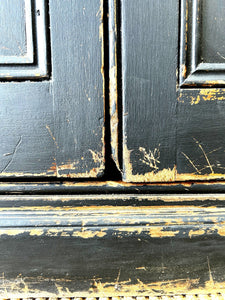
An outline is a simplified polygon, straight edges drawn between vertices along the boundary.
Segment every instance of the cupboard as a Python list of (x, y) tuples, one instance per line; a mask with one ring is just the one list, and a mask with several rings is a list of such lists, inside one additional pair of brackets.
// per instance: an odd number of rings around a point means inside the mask
[(0, 46), (0, 94), (1, 100), (0, 195), (0, 295), (5, 298), (93, 297), (136, 296), (156, 297), (167, 296), (223, 297), (224, 287), (225, 206), (224, 181), (224, 74), (225, 45), (223, 38), (225, 3), (221, 0), (48, 0), (7, 0), (0, 4), (0, 24), (2, 35)]

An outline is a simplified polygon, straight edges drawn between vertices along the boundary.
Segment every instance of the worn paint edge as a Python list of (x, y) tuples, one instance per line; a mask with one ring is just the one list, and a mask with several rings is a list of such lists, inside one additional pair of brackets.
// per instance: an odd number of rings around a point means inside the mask
[(24, 236), (37, 237), (63, 237), (87, 239), (100, 238), (117, 238), (124, 239), (130, 236), (152, 238), (156, 239), (175, 238), (187, 238), (192, 239), (198, 237), (208, 236), (219, 237), (225, 237), (225, 225), (213, 225), (211, 226), (207, 225), (201, 226), (201, 229), (199, 229), (199, 225), (187, 226), (178, 225), (163, 226), (138, 226), (134, 227), (130, 226), (122, 227), (107, 227), (106, 225), (103, 227), (85, 227), (78, 228), (74, 227), (63, 227), (59, 228), (51, 227), (40, 227), (38, 228), (32, 227), (28, 229), (26, 228), (0, 228), (0, 239), (3, 237), (11, 237), (20, 236), (23, 238)]
[(176, 170), (176, 166), (172, 169), (169, 168), (167, 169), (160, 170), (156, 172), (152, 171), (144, 174), (133, 174), (133, 168), (130, 157), (130, 154), (132, 150), (128, 150), (127, 146), (126, 141), (124, 141), (123, 150), (124, 169), (123, 173), (123, 177), (124, 181), (129, 182), (144, 182), (142, 183), (149, 182), (175, 182), (176, 180), (176, 175), (177, 171)]
[[(196, 210), (188, 208), (181, 211), (174, 209), (168, 216), (164, 216), (169, 209), (134, 211), (130, 210), (120, 214), (118, 210), (106, 211), (102, 210), (98, 214), (96, 210), (89, 210), (83, 213), (75, 210), (69, 214), (64, 211), (56, 210), (51, 214), (46, 214), (44, 209), (37, 211), (30, 210), (6, 212), (6, 220), (2, 219), (0, 229), (0, 237), (5, 236), (11, 237), (24, 235), (40, 237), (40, 236), (57, 237), (67, 237), (87, 239), (98, 238), (110, 238), (114, 237), (121, 238), (125, 238), (129, 236), (140, 236), (148, 238), (171, 238), (171, 237), (191, 239), (202, 236), (225, 237), (225, 223), (224, 219), (225, 213), (223, 208), (222, 213), (219, 208), (212, 209)], [(7, 218), (12, 218), (11, 224), (7, 222)]]
[[(101, 44), (101, 61), (102, 65), (101, 68), (102, 82), (103, 86), (102, 90), (103, 94), (103, 104), (105, 109), (105, 98), (106, 100), (105, 93), (105, 83), (106, 85), (105, 74), (106, 70), (105, 69), (105, 46), (104, 33), (105, 29), (104, 24), (104, 19), (105, 15), (104, 8), (104, 0), (100, 0), (100, 20), (99, 33), (99, 37)], [(105, 165), (105, 124), (106, 113), (104, 108), (104, 123), (102, 127), (102, 159), (99, 166), (96, 177), (102, 176), (104, 171)]]
[[(195, 194), (139, 194), (129, 194), (102, 194), (90, 195), (86, 194), (82, 195), (70, 195), (66, 194), (56, 195), (0, 195), (0, 204), (0, 208), (7, 208), (8, 206), (14, 209), (17, 207), (11, 207), (10, 201), (15, 201), (20, 208), (20, 202), (27, 201), (27, 207), (29, 206), (29, 202), (36, 201), (38, 205), (40, 205), (40, 202), (45, 205), (48, 200), (50, 204), (54, 204), (55, 201), (60, 201), (66, 205), (66, 202), (74, 201), (73, 206), (81, 209), (88, 209), (88, 207), (95, 207), (98, 209), (106, 207), (111, 207), (115, 209), (121, 209), (117, 202), (119, 200), (123, 201), (127, 201), (125, 207), (123, 204), (123, 210), (127, 208), (131, 208), (137, 210), (144, 208), (146, 208), (146, 202), (143, 206), (142, 201), (149, 201), (148, 202), (148, 207), (156, 208), (156, 206), (151, 206), (151, 202), (159, 201), (158, 209), (160, 206), (160, 201), (161, 202), (177, 203), (190, 202), (192, 208), (196, 209), (195, 201), (208, 201), (217, 202), (215, 201), (225, 202), (225, 193)], [(139, 206), (132, 206), (131, 201), (136, 199)], [(1, 206), (7, 200), (8, 205)], [(109, 205), (107, 202), (102, 203), (103, 200), (109, 201)], [(34, 206), (32, 202), (32, 207), (36, 207), (41, 208), (40, 206)], [(170, 208), (176, 207), (171, 205)], [(98, 201), (98, 205), (96, 205), (96, 201)], [(91, 204), (95, 202), (95, 206)], [(48, 206), (51, 207), (54, 209), (54, 206)], [(161, 206), (162, 207), (166, 208), (166, 206)], [(115, 206), (113, 203), (114, 200)], [(86, 201), (90, 200), (90, 202)]]
[(119, 171), (120, 170), (119, 155), (119, 130), (118, 123), (119, 125), (118, 104), (118, 80), (117, 67), (118, 69), (117, 62), (117, 29), (118, 31), (117, 24), (117, 0), (110, 0), (108, 5), (109, 9), (109, 98), (110, 120), (111, 142), (112, 157)]
[[(189, 102), (191, 106), (192, 105), (196, 105), (201, 103), (215, 101), (224, 101), (225, 99), (225, 89), (212, 88), (208, 88), (200, 89), (194, 88), (196, 89), (181, 89), (179, 93), (178, 100), (180, 103), (184, 103)], [(209, 85), (213, 85), (213, 82), (210, 82)], [(219, 80), (218, 82), (214, 82), (218, 84), (219, 84)], [(204, 85), (208, 83), (206, 81), (206, 83)]]
[[(125, 297), (131, 297), (128, 300), (134, 299), (134, 297), (142, 296), (145, 297), (163, 296), (163, 299), (171, 299), (174, 295), (176, 299), (185, 299), (185, 296), (189, 296), (188, 300), (197, 299), (200, 295), (200, 299), (206, 300), (215, 299), (224, 299), (225, 295), (225, 282), (215, 282), (210, 276), (209, 280), (204, 282), (198, 287), (195, 286), (200, 282), (200, 278), (196, 278), (192, 279), (188, 278), (180, 278), (172, 280), (147, 283), (142, 282), (138, 277), (135, 283), (134, 283), (129, 279), (125, 281), (118, 281), (117, 279), (113, 282), (102, 282), (101, 279), (90, 279), (90, 284), (92, 287), (87, 291), (82, 290), (73, 292), (68, 289), (65, 283), (63, 285), (63, 280), (52, 280), (52, 282), (55, 287), (56, 292), (41, 291), (36, 288), (32, 288), (32, 283), (29, 282), (29, 278), (23, 278), (21, 274), (14, 280), (8, 280), (4, 276), (5, 291), (0, 294), (5, 299), (15, 298), (19, 299), (31, 297), (33, 298), (48, 297), (48, 298), (57, 297), (57, 299), (66, 297), (71, 298), (75, 297), (79, 299), (86, 297), (92, 300), (96, 298), (100, 298), (111, 297), (115, 297), (119, 300), (121, 297), (125, 300)], [(18, 288), (15, 281), (19, 279), (23, 279), (19, 282), (23, 287)], [(9, 292), (16, 288), (22, 292)], [(145, 298), (140, 300), (147, 300)]]
[(155, 171), (148, 172), (144, 174), (133, 174), (133, 168), (130, 157), (130, 152), (131, 154), (132, 150), (128, 150), (126, 143), (125, 145), (124, 143), (123, 148), (124, 167), (123, 174), (123, 178), (125, 182), (136, 183), (134, 182), (143, 183), (148, 183), (146, 182), (152, 183), (156, 182), (159, 183), (168, 182), (166, 183), (174, 182), (174, 183), (178, 182), (185, 183), (185, 181), (192, 181), (199, 180), (197, 181), (218, 180), (224, 180), (225, 178), (225, 174), (218, 173), (202, 174), (201, 175), (192, 173), (179, 173), (178, 174), (176, 164), (172, 169), (170, 168), (164, 168), (163, 170)]

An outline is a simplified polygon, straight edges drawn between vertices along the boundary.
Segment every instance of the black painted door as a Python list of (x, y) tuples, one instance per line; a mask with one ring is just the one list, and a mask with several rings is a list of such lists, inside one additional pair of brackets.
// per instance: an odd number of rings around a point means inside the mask
[(103, 174), (104, 170), (104, 105), (103, 93), (104, 87), (103, 68), (102, 21), (102, 1), (96, 0), (75, 1), (47, 0), (11, 0), (1, 1), (0, 10), (0, 27), (1, 31), (0, 48), (0, 113), (1, 119), (0, 142), (0, 177), (7, 177), (21, 176), (26, 177), (42, 176), (67, 177), (97, 177)]
[(118, 2), (121, 7), (122, 53), (122, 76), (123, 84), (122, 88), (123, 104), (123, 177), (125, 181), (142, 182), (152, 182), (194, 180), (224, 179), (225, 167), (225, 101), (225, 39), (224, 35), (225, 25), (225, 2), (221, 0), (123, 0)]
[[(117, 23), (113, 24), (121, 30), (121, 61), (109, 60), (110, 70), (105, 70), (112, 77), (116, 78), (116, 63), (122, 63), (122, 106), (123, 110), (122, 123), (116, 109), (118, 95), (112, 91), (116, 90), (117, 80), (110, 83), (111, 100), (112, 150), (118, 168), (122, 160), (123, 181), (142, 182), (163, 182), (190, 180), (224, 179), (225, 162), (224, 155), (225, 148), (224, 141), (224, 60), (225, 56), (223, 31), (225, 6), (222, 0), (136, 0), (118, 1), (121, 26)], [(0, 68), (1, 122), (0, 177), (63, 177), (92, 178), (99, 177), (104, 173), (105, 157), (104, 139), (105, 135), (104, 122), (104, 54), (108, 51), (103, 46), (103, 1), (97, 0), (74, 1), (46, 0), (9, 0), (2, 3), (0, 10), (1, 17)], [(118, 40), (109, 37), (112, 31), (108, 30), (110, 51), (115, 51)], [(119, 146), (124, 151), (118, 158), (115, 150)], [(113, 7), (109, 5), (109, 15), (115, 13), (110, 11)], [(118, 136), (124, 136), (120, 143)], [(110, 22), (116, 21), (112, 17)]]

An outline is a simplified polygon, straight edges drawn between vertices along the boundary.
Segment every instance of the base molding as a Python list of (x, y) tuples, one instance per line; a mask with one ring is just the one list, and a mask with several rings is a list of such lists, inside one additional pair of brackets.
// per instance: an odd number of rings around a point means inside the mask
[(41, 297), (103, 297), (136, 296), (151, 297), (179, 295), (193, 295), (206, 297), (223, 297), (225, 290), (225, 215), (224, 194), (177, 195), (153, 195), (149, 194), (101, 195), (0, 195), (0, 271), (0, 296), (8, 298), (28, 296), (32, 298)]

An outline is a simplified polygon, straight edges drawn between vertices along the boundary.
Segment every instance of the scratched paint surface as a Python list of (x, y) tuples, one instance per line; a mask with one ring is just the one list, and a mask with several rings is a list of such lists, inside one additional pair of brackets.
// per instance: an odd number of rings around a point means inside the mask
[[(131, 229), (130, 227), (118, 229), (118, 234), (114, 235), (114, 231), (109, 228), (101, 235), (99, 230), (92, 229), (87, 235), (74, 235), (71, 230), (61, 231), (60, 237), (54, 229), (48, 229), (45, 236), (43, 231), (26, 231), (19, 233), (15, 230), (16, 240), (11, 231), (7, 237), (7, 230), (1, 237), (1, 252), (6, 261), (0, 258), (2, 269), (7, 262), (7, 269), (0, 277), (0, 294), (8, 298), (18, 296), (34, 297), (53, 296), (63, 297), (92, 296), (92, 297), (130, 295), (176, 295), (185, 294), (189, 295), (219, 293), (224, 293), (225, 284), (222, 280), (223, 276), (221, 263), (223, 255), (224, 239), (213, 242), (215, 238), (207, 240), (208, 245), (212, 244), (217, 254), (216, 259), (211, 252), (210, 247), (202, 244), (197, 232), (189, 239), (175, 239), (178, 230), (161, 233), (156, 229), (151, 237), (142, 233), (146, 230)], [(20, 274), (11, 273), (15, 262), (20, 270)], [(24, 256), (25, 247), (28, 247), (32, 250), (32, 255)], [(9, 255), (17, 255), (13, 258), (5, 256), (6, 250)], [(76, 253), (72, 262), (69, 256)], [(84, 268), (84, 257), (88, 267)], [(18, 249), (11, 248), (10, 245), (15, 245)], [(53, 246), (57, 240), (57, 248)], [(53, 264), (58, 259), (58, 265)], [(173, 238), (173, 244), (169, 241)], [(221, 269), (218, 264), (219, 258)]]
[[(221, 294), (225, 293), (224, 266), (225, 228), (224, 223), (225, 208), (223, 203), (225, 198), (224, 194), (204, 195), (119, 195), (95, 195), (94, 199), (95, 203), (101, 202), (102, 206), (93, 204), (93, 195), (56, 195), (48, 196), (22, 195), (0, 196), (0, 264), (1, 268), (0, 279), (0, 295), (5, 298), (26, 297), (82, 297), (143, 296), (190, 295)], [(136, 197), (139, 204), (128, 205)], [(195, 201), (201, 204), (193, 206)], [(127, 199), (127, 206), (123, 205)], [(208, 203), (211, 197), (212, 204)]]
[[(60, 1), (50, 1), (50, 6), (53, 24), (58, 24), (52, 28), (51, 35), (56, 41), (52, 50), (53, 68), (53, 74), (55, 74), (55, 86), (53, 82), (54, 102), (54, 115), (55, 119), (53, 136), (49, 133), (49, 137), (53, 138), (54, 144), (56, 141), (55, 171), (58, 177), (73, 177), (77, 178), (82, 177), (86, 178), (89, 177), (95, 178), (103, 175), (105, 158), (104, 149), (104, 81), (105, 83), (104, 75), (103, 6), (103, 0), (90, 0), (85, 2), (70, 1), (66, 5), (62, 5)], [(62, 72), (62, 67), (57, 60), (61, 59), (65, 73)], [(65, 32), (67, 32), (67, 37), (65, 42)], [(58, 27), (62, 28), (59, 33)], [(74, 31), (74, 28), (80, 29)]]
[[(122, 37), (123, 107), (123, 180), (129, 182), (169, 182), (195, 180), (225, 180), (225, 141), (224, 137), (225, 121), (225, 95), (224, 88), (219, 86), (225, 82), (215, 77), (214, 81), (204, 81), (204, 85), (197, 84), (184, 88), (179, 81), (179, 72), (185, 76), (190, 70), (181, 62), (181, 68), (179, 68), (179, 60), (177, 46), (180, 42), (181, 53), (187, 53), (192, 46), (190, 37), (185, 26), (189, 17), (194, 17), (190, 14), (192, 1), (180, 1), (190, 4), (181, 16), (177, 1), (168, 1), (164, 3), (160, 1), (130, 1), (122, 2)], [(184, 22), (184, 38), (180, 38), (178, 28), (179, 20)], [(206, 28), (213, 27), (211, 18), (205, 18), (203, 24)], [(214, 3), (207, 2), (204, 12)], [(214, 46), (219, 45), (219, 28), (216, 36), (218, 41)], [(214, 13), (219, 12), (215, 7)], [(195, 37), (200, 39), (200, 34)], [(217, 56), (214, 61), (219, 61)], [(207, 71), (201, 76), (206, 76)]]
[[(123, 204), (98, 206), (88, 205), (88, 199), (92, 199), (91, 195), (75, 196), (19, 196), (8, 196), (6, 203), (2, 202), (5, 196), (1, 197), (2, 206), (0, 212), (0, 263), (2, 271), (0, 278), (0, 295), (8, 298), (26, 295), (26, 297), (76, 297), (80, 296), (107, 297), (126, 295), (132, 296), (136, 295), (201, 295), (207, 293), (224, 293), (225, 284), (223, 271), (225, 236), (223, 194), (210, 196), (215, 201), (214, 205), (207, 206), (209, 195), (158, 195), (153, 196), (145, 195), (137, 195), (139, 206), (123, 206)], [(152, 201), (161, 199), (175, 204), (158, 206), (150, 205)], [(117, 196), (111, 195), (97, 195), (96, 200), (109, 200)], [(192, 206), (194, 199), (201, 200), (201, 206)], [(120, 198), (131, 200), (132, 196), (128, 195), (116, 195)], [(81, 203), (85, 201), (86, 205), (77, 206), (71, 205), (77, 201)], [(149, 200), (149, 206), (141, 204), (144, 199)], [(191, 204), (184, 206), (184, 201)], [(22, 201), (22, 206), (17, 205)]]
[[(104, 172), (105, 157), (104, 150), (104, 78), (103, 1), (99, 0), (82, 2), (70, 1), (63, 5), (59, 0), (53, 1), (49, 0), (49, 25), (46, 18), (46, 32), (50, 27), (51, 44), (49, 54), (51, 77), (43, 81), (30, 82), (15, 77), (15, 81), (0, 82), (1, 105), (0, 110), (1, 121), (0, 177), (72, 177), (95, 178), (101, 176)], [(24, 11), (24, 1), (21, 1), (14, 13), (8, 16), (13, 23), (18, 22), (14, 29), (19, 39), (22, 28), (18, 25), (24, 21), (24, 14), (15, 14), (20, 10)], [(20, 48), (20, 42), (3, 37), (3, 42), (6, 38), (13, 48), (17, 43)], [(10, 36), (11, 32), (9, 27), (3, 26)], [(2, 4), (3, 12), (10, 4)], [(14, 68), (13, 65), (9, 65), (5, 62), (7, 68)], [(18, 72), (22, 74), (21, 67), (17, 66)], [(91, 40), (85, 32), (90, 32)], [(80, 29), (74, 31), (74, 27)]]
[(124, 161), (123, 170), (123, 180), (130, 182), (147, 182), (174, 181), (176, 172), (176, 138), (175, 134), (176, 126), (176, 75), (177, 61), (176, 61), (178, 29), (178, 2), (170, 0), (168, 1), (138, 1), (133, 0), (122, 2), (122, 55), (123, 95), (123, 157)]

